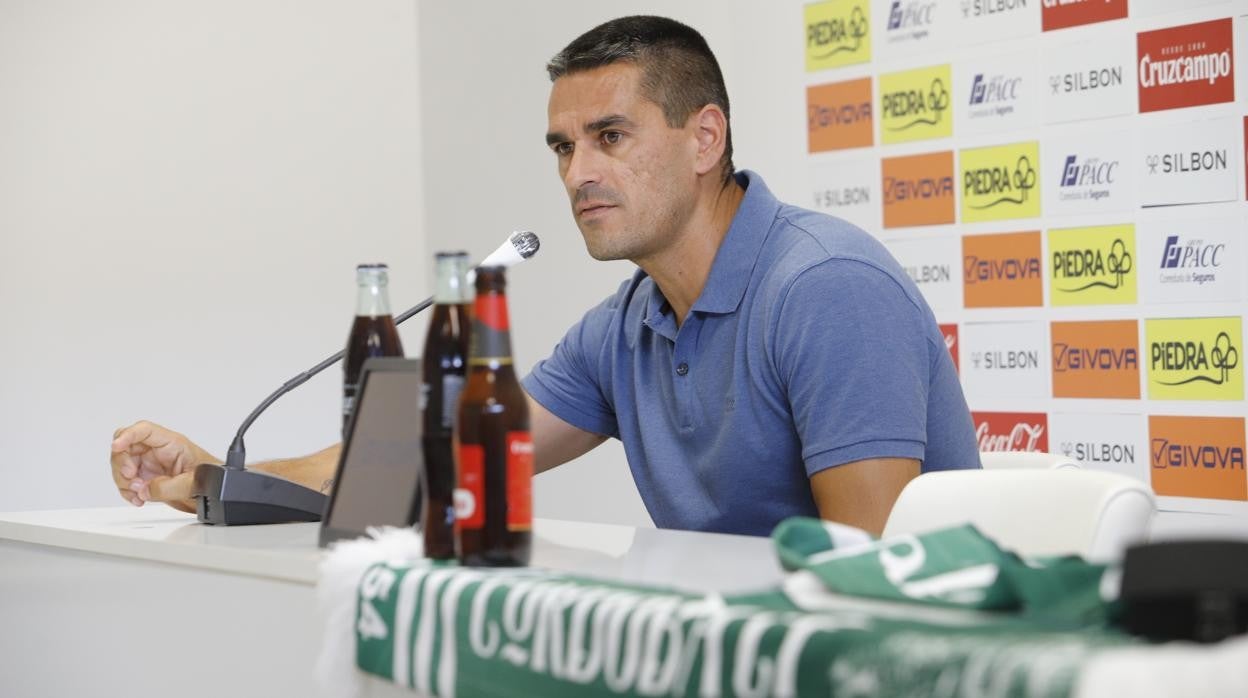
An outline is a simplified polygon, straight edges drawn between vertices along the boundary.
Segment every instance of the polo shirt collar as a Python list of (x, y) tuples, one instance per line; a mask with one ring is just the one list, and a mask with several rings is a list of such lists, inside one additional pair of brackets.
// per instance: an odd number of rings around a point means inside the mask
[(739, 184), (746, 190), (731, 224), (716, 254), (704, 289), (693, 305), (691, 311), (726, 314), (734, 312), (738, 308), (748, 286), (763, 245), (779, 211), (780, 203), (766, 186), (761, 177), (752, 171), (742, 170), (735, 175)]

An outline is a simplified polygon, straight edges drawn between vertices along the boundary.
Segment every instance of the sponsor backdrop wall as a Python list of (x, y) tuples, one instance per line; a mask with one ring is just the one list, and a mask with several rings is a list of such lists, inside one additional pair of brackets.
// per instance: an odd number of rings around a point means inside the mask
[(804, 5), (808, 200), (797, 202), (852, 220), (884, 241), (920, 288), (941, 323), (964, 385), (982, 450), (1045, 450), (1067, 454), (1093, 468), (1130, 475), (1153, 487), (1164, 510), (1225, 515), (1248, 520), (1248, 474), (1245, 470), (1244, 334), (1246, 258), (1245, 145), (1248, 123), (1243, 75), (1248, 2), (1221, 0), (832, 0)]

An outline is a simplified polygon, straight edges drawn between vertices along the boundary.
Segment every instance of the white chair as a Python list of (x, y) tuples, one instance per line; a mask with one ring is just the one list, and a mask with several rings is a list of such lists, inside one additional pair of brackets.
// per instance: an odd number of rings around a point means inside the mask
[(1146, 541), (1156, 507), (1152, 491), (1141, 482), (1122, 475), (1075, 468), (1052, 469), (978, 470), (941, 471), (924, 474), (911, 481), (900, 494), (885, 525), (883, 536), (929, 531), (970, 522), (1004, 548), (1025, 556), (1077, 554), (1091, 561), (1105, 562), (1120, 559), (1128, 545)]
[(1045, 469), (1082, 468), (1082, 464), (1075, 459), (1059, 454), (1023, 451), (985, 451), (980, 453), (982, 468), (992, 470), (1015, 469)]

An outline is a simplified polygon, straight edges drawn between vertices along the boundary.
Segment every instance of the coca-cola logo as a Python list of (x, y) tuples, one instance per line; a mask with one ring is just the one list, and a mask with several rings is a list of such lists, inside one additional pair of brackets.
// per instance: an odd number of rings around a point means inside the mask
[(1048, 452), (1047, 423), (1047, 415), (1038, 413), (973, 413), (973, 418), (976, 425), (976, 438), (980, 452), (1023, 451)]

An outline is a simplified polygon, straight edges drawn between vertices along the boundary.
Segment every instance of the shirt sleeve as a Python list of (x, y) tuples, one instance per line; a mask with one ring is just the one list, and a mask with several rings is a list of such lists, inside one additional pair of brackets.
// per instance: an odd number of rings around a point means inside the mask
[(531, 397), (561, 420), (584, 431), (618, 438), (618, 424), (614, 410), (603, 389), (609, 380), (608, 351), (608, 337), (616, 315), (617, 297), (613, 296), (589, 311), (579, 322), (571, 327), (548, 358), (538, 362), (521, 383)]
[(788, 397), (808, 476), (833, 466), (870, 458), (898, 457), (922, 460), (925, 452), (930, 359), (925, 314), (891, 276), (867, 262), (834, 258), (810, 267), (798, 274), (780, 299), (771, 346), (772, 363)]

